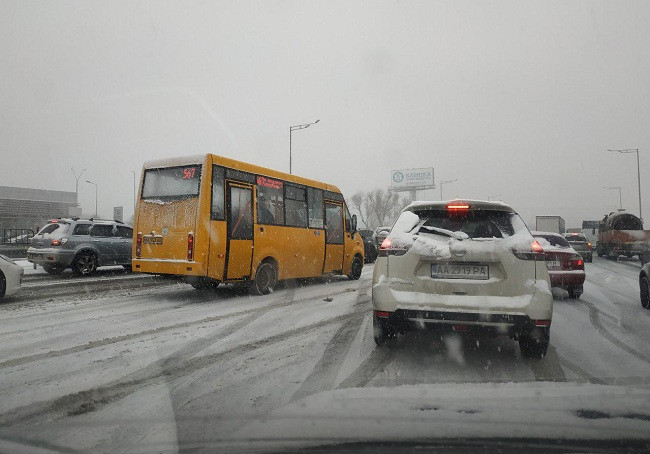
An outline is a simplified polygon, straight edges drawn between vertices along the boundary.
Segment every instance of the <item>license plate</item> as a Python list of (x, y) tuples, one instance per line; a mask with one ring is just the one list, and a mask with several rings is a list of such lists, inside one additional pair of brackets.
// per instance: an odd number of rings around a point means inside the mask
[(432, 278), (441, 279), (462, 279), (485, 280), (489, 279), (489, 265), (462, 264), (433, 263), (431, 273)]
[(556, 260), (549, 260), (551, 261), (546, 261), (547, 267), (549, 269), (557, 269), (561, 268), (561, 262)]
[(162, 244), (163, 242), (163, 237), (159, 235), (154, 236), (150, 235), (147, 235), (143, 236), (143, 243), (146, 244)]

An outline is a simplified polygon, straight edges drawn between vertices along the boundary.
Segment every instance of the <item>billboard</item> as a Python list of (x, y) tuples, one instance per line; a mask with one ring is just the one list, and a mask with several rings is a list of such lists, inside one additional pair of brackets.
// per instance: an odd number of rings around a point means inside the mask
[(434, 167), (428, 167), (426, 168), (403, 169), (397, 170), (393, 170), (391, 174), (391, 187), (398, 190), (402, 189), (406, 190), (413, 189), (431, 189), (435, 188), (434, 177)]

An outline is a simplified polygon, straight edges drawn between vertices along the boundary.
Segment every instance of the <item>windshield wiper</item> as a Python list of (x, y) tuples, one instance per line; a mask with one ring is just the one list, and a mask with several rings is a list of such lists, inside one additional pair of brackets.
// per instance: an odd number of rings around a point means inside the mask
[(422, 225), (419, 230), (424, 229), (433, 233), (442, 235), (450, 237), (461, 241), (468, 238), (466, 234), (462, 232), (456, 232), (440, 228), (429, 226)]

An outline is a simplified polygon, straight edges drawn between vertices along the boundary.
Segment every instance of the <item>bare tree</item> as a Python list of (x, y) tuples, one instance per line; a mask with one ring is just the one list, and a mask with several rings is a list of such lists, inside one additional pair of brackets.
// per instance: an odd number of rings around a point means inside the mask
[(381, 226), (390, 225), (396, 219), (403, 207), (411, 201), (408, 197), (402, 197), (397, 193), (387, 189), (376, 188), (368, 191), (357, 191), (350, 199), (351, 206), (359, 215), (360, 221), (368, 228), (372, 229)]
[(365, 202), (366, 198), (366, 194), (362, 191), (358, 191), (350, 198), (351, 205), (359, 214), (359, 219), (363, 224), (367, 228), (369, 228), (367, 212)]

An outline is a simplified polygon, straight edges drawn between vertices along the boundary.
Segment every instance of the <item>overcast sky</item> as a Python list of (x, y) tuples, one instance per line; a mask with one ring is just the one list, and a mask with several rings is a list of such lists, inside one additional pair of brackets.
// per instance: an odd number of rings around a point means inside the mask
[[(527, 222), (536, 214), (561, 214), (570, 228), (583, 219), (598, 219), (618, 206), (618, 192), (605, 190), (601, 186), (622, 186), (623, 206), (638, 214), (636, 156), (607, 153), (607, 148), (640, 148), (645, 219), (650, 219), (650, 1), (367, 1), (153, 2), (0, 0), (0, 185), (74, 191), (75, 181), (70, 168), (87, 169), (79, 188), (81, 205), (88, 214), (94, 210), (94, 189), (85, 179), (98, 182), (100, 215), (109, 216), (114, 205), (124, 205), (127, 217), (132, 213), (133, 176), (147, 159), (211, 152), (288, 172), (288, 126), (321, 119), (315, 127), (293, 133), (293, 173), (335, 184), (349, 197), (357, 190), (389, 186), (391, 169), (434, 166), (437, 181), (459, 178), (457, 182), (444, 187), (445, 197), (486, 198), (497, 195), (518, 210)], [(419, 194), (423, 198), (439, 198), (439, 190)]]

